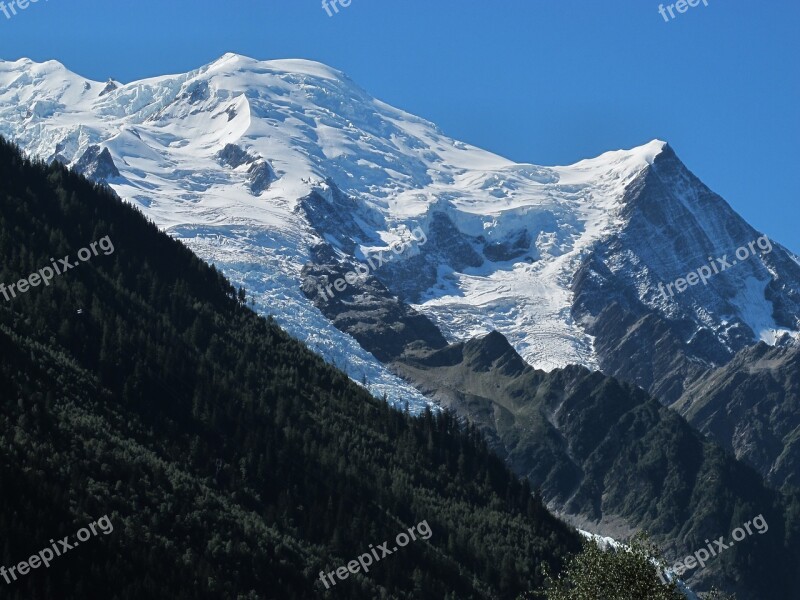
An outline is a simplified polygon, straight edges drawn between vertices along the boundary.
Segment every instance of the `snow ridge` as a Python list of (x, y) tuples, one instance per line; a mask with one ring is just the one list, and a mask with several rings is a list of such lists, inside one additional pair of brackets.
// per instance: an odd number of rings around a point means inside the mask
[[(427, 231), (444, 215), (480, 258), (481, 266), (458, 268), (443, 262), (432, 284), (414, 299), (414, 307), (430, 317), (454, 341), (499, 330), (534, 367), (548, 370), (576, 363), (598, 368), (593, 338), (571, 317), (573, 275), (599, 242), (614, 238), (625, 224), (625, 191), (668, 147), (658, 139), (637, 148), (611, 152), (567, 166), (522, 165), (446, 136), (434, 124), (374, 99), (341, 72), (310, 60), (261, 61), (231, 53), (192, 72), (111, 85), (81, 78), (54, 61), (38, 64), (26, 59), (0, 63), (0, 133), (21, 145), (31, 155), (75, 165), (92, 145), (107, 149), (120, 176), (107, 180), (117, 193), (240, 285), (248, 287), (262, 312), (272, 312), (282, 326), (378, 392), (413, 400), (419, 409), (425, 398), (392, 375), (350, 337), (336, 330), (300, 292), (301, 269), (311, 256), (311, 248), (342, 233), (315, 231), (298, 210), (299, 200), (318, 190), (325, 195), (331, 182), (354, 201), (353, 218), (365, 235), (355, 239), (357, 256), (385, 248), (418, 225)], [(253, 185), (253, 164), (262, 164), (260, 185)]]

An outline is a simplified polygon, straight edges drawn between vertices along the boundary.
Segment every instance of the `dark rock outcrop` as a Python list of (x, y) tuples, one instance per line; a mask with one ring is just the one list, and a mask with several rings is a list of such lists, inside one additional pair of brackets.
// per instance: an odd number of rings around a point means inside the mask
[(725, 366), (709, 371), (696, 380), (672, 406), (700, 431), (708, 435), (738, 458), (756, 469), (773, 485), (800, 488), (800, 344), (794, 343), (773, 347), (761, 343), (741, 351)]
[(248, 171), (248, 188), (253, 195), (258, 196), (269, 188), (270, 186), (277, 178), (276, 174), (268, 162), (262, 158), (248, 153), (238, 145), (229, 143), (216, 156), (218, 161), (222, 164), (234, 169), (238, 168), (243, 165), (250, 165)]
[(75, 171), (97, 182), (101, 182), (120, 177), (120, 173), (115, 164), (107, 147), (101, 149), (100, 145), (91, 145), (83, 154), (74, 166)]

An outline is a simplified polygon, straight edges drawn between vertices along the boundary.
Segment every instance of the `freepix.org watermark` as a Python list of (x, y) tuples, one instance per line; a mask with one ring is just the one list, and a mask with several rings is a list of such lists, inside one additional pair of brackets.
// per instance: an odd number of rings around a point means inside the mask
[(10, 19), (17, 14), (17, 9), (24, 11), (32, 4), (39, 2), (39, 0), (11, 0), (10, 2), (0, 1), (0, 11), (5, 15), (7, 19)]
[(98, 246), (106, 257), (114, 252), (114, 246), (108, 235), (101, 239), (78, 251), (77, 255), (80, 262), (69, 262), (71, 257), (67, 256), (57, 261), (51, 258), (51, 266), (47, 266), (19, 281), (8, 285), (0, 282), (0, 293), (9, 302), (19, 294), (26, 293), (30, 289), (43, 284), (47, 287), (56, 275), (60, 275), (99, 255)]
[[(696, 551), (682, 560), (677, 561), (669, 570), (679, 577), (689, 570), (694, 569), (699, 566), (703, 568), (710, 559), (717, 556), (721, 553), (747, 537), (754, 534), (751, 524), (761, 536), (770, 529), (762, 514), (747, 522), (742, 527), (737, 527), (731, 534), (732, 540), (726, 543), (723, 535), (712, 543), (707, 539), (705, 540), (708, 550), (704, 547)], [(663, 584), (669, 584), (663, 573), (659, 572), (659, 576)]]
[(709, 280), (714, 276), (756, 255), (756, 248), (760, 249), (763, 256), (772, 252), (773, 248), (771, 242), (767, 236), (763, 236), (745, 246), (739, 247), (735, 252), (736, 259), (729, 259), (727, 254), (720, 258), (708, 258), (709, 264), (701, 267), (690, 273), (686, 277), (679, 278), (670, 284), (659, 283), (659, 290), (665, 300), (672, 297), (677, 293), (681, 293), (690, 287), (702, 282), (703, 285), (707, 285)]
[[(706, 8), (708, 5), (708, 0), (678, 0), (678, 1), (665, 7), (663, 4), (660, 4), (658, 10), (659, 14), (664, 18), (665, 22), (669, 22), (677, 17), (675, 11), (681, 14), (686, 13), (690, 7), (693, 8), (698, 6), (702, 3)], [(669, 13), (669, 17), (668, 19), (667, 13)]]
[[(322, 285), (318, 286), (318, 292), (327, 303), (334, 295), (334, 291), (341, 292), (345, 290), (348, 285), (354, 285), (360, 281), (365, 281), (370, 274), (387, 263), (392, 261), (395, 255), (401, 255), (414, 245), (412, 241), (397, 241), (390, 246), (392, 254), (387, 250), (372, 254), (367, 259), (367, 264), (360, 263), (356, 266), (356, 270), (347, 272), (343, 278), (339, 278), (323, 287)], [(418, 227), (410, 232), (418, 247), (424, 246), (428, 239), (422, 228)]]
[(339, 5), (343, 8), (347, 8), (351, 6), (352, 0), (322, 0), (322, 7), (327, 13), (329, 17), (339, 13)]
[(54, 559), (79, 546), (81, 542), (85, 542), (98, 534), (98, 530), (105, 535), (112, 533), (114, 529), (109, 517), (106, 515), (91, 523), (85, 528), (80, 529), (75, 535), (76, 541), (70, 543), (70, 536), (66, 536), (57, 542), (50, 538), (50, 545), (28, 559), (8, 568), (0, 565), (0, 575), (4, 578), (6, 583), (10, 584), (21, 576), (27, 575), (32, 569), (36, 569), (43, 565), (48, 568)]
[(324, 571), (320, 572), (319, 576), (326, 589), (330, 589), (327, 579), (335, 586), (336, 582), (334, 575), (343, 581), (348, 578), (350, 574), (357, 574), (361, 569), (365, 573), (369, 573), (369, 567), (374, 564), (373, 559), (377, 562), (399, 550), (399, 548), (407, 546), (410, 542), (418, 539), (414, 532), (419, 533), (421, 540), (428, 540), (432, 535), (432, 531), (426, 520), (408, 529), (408, 533), (403, 532), (397, 535), (395, 541), (396, 545), (390, 550), (388, 546), (390, 542), (385, 542), (374, 548), (372, 544), (369, 545), (370, 551), (359, 556), (357, 560), (350, 561), (347, 565), (330, 572), (326, 575)]

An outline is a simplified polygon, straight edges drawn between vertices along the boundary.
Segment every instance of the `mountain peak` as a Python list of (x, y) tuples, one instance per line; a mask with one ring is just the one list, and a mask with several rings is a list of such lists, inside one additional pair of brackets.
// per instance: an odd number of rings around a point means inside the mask
[(641, 146), (633, 148), (630, 152), (641, 152), (652, 153), (654, 156), (660, 153), (669, 147), (668, 142), (661, 140), (656, 138), (645, 144)]
[(617, 165), (623, 163), (635, 163), (640, 166), (645, 166), (652, 165), (655, 160), (661, 153), (670, 148), (667, 142), (657, 139), (655, 139), (645, 144), (628, 149), (621, 149), (606, 152), (595, 157), (582, 160), (571, 166), (582, 168), (592, 167), (601, 167), (605, 168), (611, 165)]
[(502, 367), (507, 372), (521, 373), (527, 366), (505, 336), (498, 331), (494, 330), (481, 338), (474, 338), (465, 343), (464, 350), (468, 363), (482, 370), (490, 369), (493, 365)]
[(208, 70), (241, 71), (263, 72), (268, 71), (280, 73), (309, 76), (322, 79), (342, 81), (351, 81), (346, 74), (323, 63), (311, 60), (295, 58), (267, 60), (261, 60), (233, 52), (227, 52), (218, 59), (207, 65)]
[(239, 59), (254, 60), (250, 57), (245, 55), (234, 52), (227, 52), (221, 56), (216, 62)]
[[(723, 288), (736, 283), (737, 305), (753, 331), (772, 330), (772, 305), (764, 296), (771, 272), (757, 260), (678, 297), (662, 300), (657, 288), (694, 270), (707, 256), (721, 256), (759, 237), (681, 164), (667, 143), (659, 139), (564, 166), (549, 167), (517, 163), (451, 138), (429, 122), (379, 101), (331, 66), (303, 59), (259, 60), (232, 51), (189, 73), (160, 76), (130, 83), (104, 94), (105, 84), (75, 76), (41, 75), (33, 66), (21, 77), (22, 63), (0, 65), (0, 125), (32, 155), (76, 165), (92, 145), (109, 152), (103, 158), (107, 179), (120, 196), (143, 207), (156, 222), (201, 246), (202, 254), (238, 278), (239, 258), (232, 249), (240, 243), (265, 256), (261, 269), (265, 293), (290, 299), (281, 309), (295, 320), (295, 332), (314, 340), (328, 323), (300, 292), (294, 279), (274, 280), (272, 273), (298, 270), (308, 261), (308, 247), (334, 239), (340, 248), (352, 248), (353, 259), (384, 251), (390, 243), (408, 240), (408, 231), (425, 240), (381, 270), (387, 288), (420, 306), (419, 311), (453, 333), (463, 326), (472, 337), (496, 330), (508, 339), (487, 339), (489, 349), (502, 351), (506, 342), (535, 367), (548, 370), (574, 363), (599, 369), (601, 354), (585, 323), (570, 317), (575, 273), (595, 256), (617, 280), (586, 298), (604, 300), (611, 290), (627, 289), (658, 315), (681, 309), (693, 315), (695, 294), (712, 294), (706, 304), (719, 307), (715, 314), (730, 315), (733, 295)], [(288, 252), (273, 257), (258, 242), (238, 239), (227, 248), (198, 242), (197, 229), (246, 223)], [(729, 331), (722, 316), (710, 332), (707, 316), (697, 325), (724, 344), (730, 336), (753, 337)], [(298, 219), (297, 208), (317, 190), (323, 200), (306, 224)], [(800, 327), (787, 321), (795, 301), (786, 296), (780, 326), (795, 331)], [(789, 257), (779, 265), (792, 282), (799, 262)], [(232, 163), (219, 158), (233, 146), (248, 161)], [(627, 254), (617, 254), (609, 240), (630, 242)], [(254, 163), (271, 185), (254, 185)], [(667, 225), (693, 223), (692, 234)], [(324, 185), (333, 181), (340, 200)], [(609, 322), (608, 332), (621, 330), (617, 322)], [(342, 348), (355, 339), (341, 337)], [(738, 273), (742, 279), (725, 283)]]
[(26, 57), (22, 57), (16, 60), (10, 60), (0, 59), (0, 64), (9, 65), (17, 65), (24, 66), (34, 64), (34, 61), (31, 59)]
[(26, 57), (22, 57), (14, 61), (8, 61), (0, 59), (0, 65), (5, 66), (7, 70), (20, 70), (33, 71), (37, 74), (48, 74), (56, 72), (71, 72), (60, 62), (54, 59), (38, 62)]

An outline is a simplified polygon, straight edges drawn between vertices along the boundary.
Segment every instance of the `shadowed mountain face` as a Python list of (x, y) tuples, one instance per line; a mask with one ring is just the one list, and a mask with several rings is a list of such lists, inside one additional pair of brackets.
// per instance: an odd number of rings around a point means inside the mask
[[(446, 346), (447, 342), (438, 329), (430, 320), (390, 293), (380, 280), (372, 275), (356, 280), (347, 274), (356, 273), (358, 262), (338, 259), (333, 248), (326, 244), (321, 244), (312, 250), (313, 261), (303, 268), (303, 291), (337, 328), (353, 336), (361, 346), (383, 362), (389, 362), (402, 354), (408, 346), (419, 346), (427, 348), (440, 348)], [(334, 285), (337, 280), (347, 285), (339, 291)]]
[[(407, 309), (374, 285), (364, 284), (332, 301), (319, 303), (323, 312), (378, 356), (390, 358), (390, 368), (434, 400), (481, 429), (493, 449), (516, 471), (538, 488), (549, 505), (580, 527), (621, 538), (641, 529), (650, 531), (664, 544), (669, 555), (682, 556), (693, 551), (706, 538), (735, 528), (743, 507), (757, 515), (767, 509), (780, 530), (791, 513), (776, 493), (766, 488), (758, 474), (726, 455), (721, 448), (703, 439), (681, 417), (631, 385), (575, 365), (548, 373), (531, 368), (497, 331), (479, 339), (443, 346), (439, 337), (430, 335), (431, 343), (404, 337), (411, 329)], [(778, 537), (758, 541), (759, 567), (745, 566), (754, 556), (749, 550), (697, 573), (688, 582), (700, 590), (716, 584), (738, 592), (741, 598), (759, 598), (767, 592), (780, 599), (790, 583), (781, 569), (797, 552), (798, 542), (793, 533), (785, 550)], [(352, 296), (374, 298), (362, 306), (376, 306), (377, 320), (353, 313)], [(414, 314), (415, 330), (435, 330), (425, 318)], [(767, 584), (753, 574), (764, 571), (778, 578)], [(389, 304), (393, 310), (377, 308)]]
[[(761, 245), (747, 246), (762, 237), (720, 198), (701, 183), (668, 147), (626, 188), (622, 216), (625, 224), (617, 234), (595, 246), (575, 276), (573, 314), (595, 338), (595, 346), (602, 371), (642, 386), (666, 404), (678, 400), (687, 385), (710, 367), (723, 365), (760, 337), (774, 342), (777, 330), (797, 330), (800, 319), (800, 267), (789, 251), (763, 238)], [(709, 264), (710, 276), (682, 292), (666, 286)], [(748, 257), (741, 261), (735, 253), (741, 247), (748, 249)]]
[(671, 406), (700, 431), (707, 434), (746, 463), (754, 467), (773, 485), (800, 488), (800, 344), (790, 343), (776, 347), (761, 344), (744, 350), (725, 366), (707, 373), (688, 388), (680, 399)]
[(779, 495), (765, 487), (758, 474), (725, 454), (720, 447), (703, 439), (682, 418), (640, 390), (598, 373), (577, 366), (546, 373), (530, 368), (499, 333), (431, 352), (411, 351), (392, 364), (396, 371), (441, 403), (483, 430), (495, 448), (516, 472), (527, 477), (549, 503), (577, 526), (621, 538), (641, 528), (650, 532), (665, 546), (667, 556), (684, 556), (703, 544), (703, 540), (734, 529), (742, 516), (768, 511), (777, 525), (775, 537), (765, 537), (692, 575), (687, 581), (697, 590), (707, 589), (712, 583), (737, 592), (740, 598), (793, 598), (797, 573), (788, 566), (800, 559), (797, 517), (782, 504)]
[[(545, 564), (557, 571), (566, 555), (580, 549), (578, 535), (546, 510), (540, 499), (487, 448), (480, 435), (442, 411), (411, 418), (377, 399), (268, 320), (253, 313), (231, 284), (177, 241), (171, 239), (104, 187), (95, 185), (60, 165), (33, 164), (0, 139), (0, 284), (16, 282), (51, 262), (51, 256), (74, 256), (91, 242), (108, 235), (115, 249), (7, 300), (0, 296), (0, 560), (9, 581), (0, 580), (3, 600), (83, 600), (90, 598), (309, 600), (314, 598), (432, 600), (512, 600), (524, 591), (542, 588)], [(106, 514), (114, 528), (23, 577), (5, 570), (48, 546), (47, 540), (69, 536)], [(386, 541), (391, 555), (328, 591), (319, 576), (341, 567)], [(404, 549), (393, 552), (396, 536), (423, 522), (429, 527)]]
[[(707, 537), (734, 529), (743, 510), (757, 515), (767, 510), (780, 529), (793, 514), (776, 493), (767, 489), (758, 474), (724, 453), (722, 448), (701, 438), (681, 417), (636, 387), (576, 365), (548, 373), (531, 368), (498, 331), (466, 342), (447, 345), (433, 323), (397, 299), (373, 276), (349, 286), (339, 294), (329, 298), (319, 290), (333, 279), (356, 267), (323, 245), (314, 263), (307, 266), (304, 290), (331, 321), (430, 398), (481, 429), (492, 447), (512, 468), (539, 489), (550, 507), (583, 528), (620, 538), (645, 528), (664, 544), (669, 555), (682, 556), (692, 552)], [(700, 591), (714, 584), (739, 592), (739, 598), (759, 598), (768, 591), (779, 599), (791, 583), (773, 564), (788, 565), (787, 558), (797, 555), (798, 535), (792, 533), (785, 549), (778, 537), (758, 542), (759, 567), (748, 565), (754, 555), (748, 550), (695, 574), (688, 582)], [(765, 585), (762, 570), (778, 577)]]

